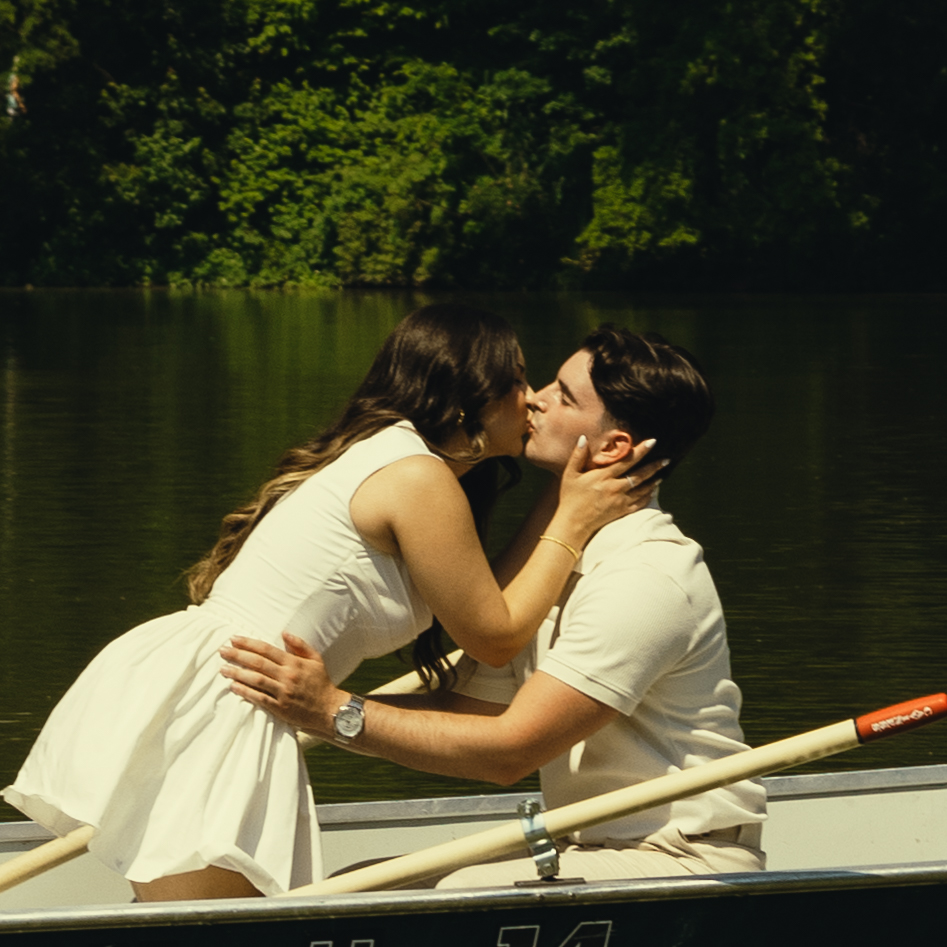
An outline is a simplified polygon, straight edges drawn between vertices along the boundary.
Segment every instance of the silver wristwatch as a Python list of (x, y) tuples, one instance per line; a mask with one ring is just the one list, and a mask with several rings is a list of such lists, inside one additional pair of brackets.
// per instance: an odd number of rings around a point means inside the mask
[(337, 742), (347, 744), (361, 734), (364, 728), (365, 719), (364, 708), (364, 698), (352, 694), (348, 702), (341, 706), (333, 718), (335, 735)]

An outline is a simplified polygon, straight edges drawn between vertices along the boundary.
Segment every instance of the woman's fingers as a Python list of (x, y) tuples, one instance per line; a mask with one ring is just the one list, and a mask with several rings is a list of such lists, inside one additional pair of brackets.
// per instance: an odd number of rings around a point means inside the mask
[[(636, 467), (654, 446), (656, 442), (652, 440), (639, 443), (626, 455), (620, 460), (614, 462), (605, 469), (620, 477), (627, 475)], [(665, 460), (658, 459), (651, 462), (648, 466), (655, 464), (665, 466)], [(639, 471), (635, 470), (636, 476)]]
[(642, 452), (636, 447), (638, 460), (633, 456), (629, 456), (621, 463), (612, 465), (608, 470), (614, 475), (616, 488), (621, 490), (624, 495), (627, 513), (636, 512), (648, 506), (655, 491), (662, 481), (656, 476), (671, 462), (667, 457), (639, 466), (635, 466), (642, 456), (655, 445), (653, 440), (644, 443)]
[[(626, 474), (626, 479), (631, 489), (637, 488), (645, 484), (649, 481), (665, 467), (670, 463), (668, 458), (657, 460), (643, 466), (633, 471), (635, 472)], [(652, 487), (657, 484), (651, 484)]]
[(652, 438), (640, 442), (634, 446), (628, 458), (631, 462), (632, 467), (641, 462), (645, 456), (649, 453), (656, 443), (656, 439)]
[(588, 462), (588, 447), (581, 437), (570, 458), (560, 484), (560, 509), (578, 510), (583, 523), (593, 531), (612, 520), (647, 507), (659, 481), (655, 477), (669, 462), (666, 458), (647, 462), (647, 456), (657, 443), (652, 437), (634, 445), (625, 458), (602, 467), (584, 468)]
[(654, 438), (638, 443), (624, 458), (596, 471), (598, 475), (606, 481), (611, 481), (624, 490), (635, 490), (645, 486), (649, 495), (657, 485), (652, 478), (671, 462), (668, 458), (661, 458), (639, 466), (646, 455), (656, 444)]
[(585, 469), (588, 459), (588, 443), (586, 435), (582, 434), (578, 439), (567, 464), (566, 473), (580, 473)]

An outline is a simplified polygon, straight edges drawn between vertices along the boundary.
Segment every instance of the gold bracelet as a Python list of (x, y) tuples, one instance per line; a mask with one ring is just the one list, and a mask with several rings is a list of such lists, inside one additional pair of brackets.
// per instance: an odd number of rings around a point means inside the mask
[(545, 535), (540, 535), (539, 539), (553, 542), (569, 551), (573, 556), (576, 562), (580, 557), (580, 553), (571, 545), (564, 541), (554, 536), (543, 534)]

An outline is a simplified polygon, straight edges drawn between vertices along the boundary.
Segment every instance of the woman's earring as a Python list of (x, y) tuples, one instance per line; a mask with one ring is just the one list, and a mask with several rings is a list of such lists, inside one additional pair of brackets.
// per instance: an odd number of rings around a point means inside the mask
[(460, 409), (459, 416), (457, 422), (457, 426), (460, 427), (463, 423), (465, 419), (465, 413), (463, 409)]

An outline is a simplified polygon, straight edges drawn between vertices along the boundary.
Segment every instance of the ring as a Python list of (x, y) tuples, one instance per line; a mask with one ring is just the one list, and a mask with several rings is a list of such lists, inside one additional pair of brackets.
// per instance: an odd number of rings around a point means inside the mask
[(636, 485), (635, 479), (629, 474), (624, 477), (629, 482), (629, 489), (634, 489)]

